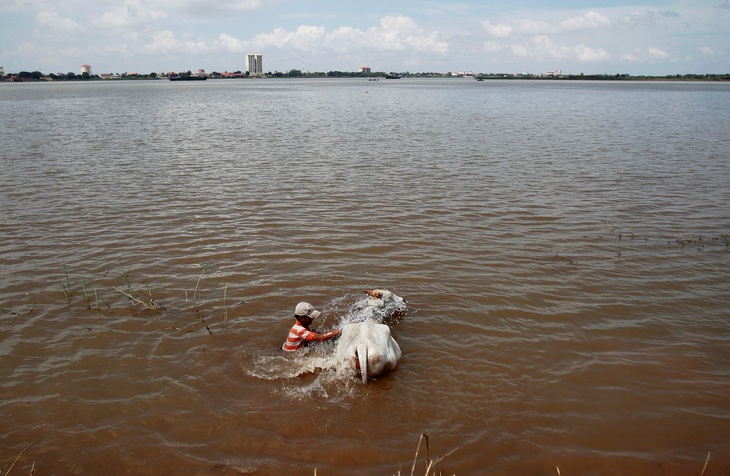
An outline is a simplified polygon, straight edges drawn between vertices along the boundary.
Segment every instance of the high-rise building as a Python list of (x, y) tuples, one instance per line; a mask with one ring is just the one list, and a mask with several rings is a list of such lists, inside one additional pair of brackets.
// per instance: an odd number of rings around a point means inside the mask
[(248, 69), (250, 76), (263, 76), (262, 55), (260, 54), (247, 54), (248, 65)]
[(87, 73), (89, 75), (91, 75), (91, 66), (87, 64), (85, 64), (81, 66), (80, 70), (82, 75), (85, 73)]

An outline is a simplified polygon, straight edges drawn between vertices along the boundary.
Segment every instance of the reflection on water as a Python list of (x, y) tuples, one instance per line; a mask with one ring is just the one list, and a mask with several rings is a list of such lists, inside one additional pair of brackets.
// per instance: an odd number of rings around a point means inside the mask
[[(727, 424), (730, 358), (728, 347), (730, 194), (728, 124), (730, 93), (727, 84), (420, 80), (402, 80), (394, 83), (351, 80), (207, 81), (202, 84), (131, 82), (1, 85), (3, 166), (0, 193), (0, 414), (4, 423), (0, 464), (7, 466), (33, 441), (14, 469), (64, 473), (157, 474), (313, 474), (390, 474), (409, 471), (420, 433), (428, 433), (431, 460), (459, 448), (437, 466), (445, 474), (573, 474), (689, 474), (700, 471), (709, 451), (708, 475), (730, 472)], [(389, 288), (408, 300), (409, 311), (390, 325), (404, 354), (396, 370), (367, 385), (340, 378), (332, 366), (332, 342), (290, 357), (276, 351), (290, 329), (293, 305), (305, 299), (324, 311), (318, 328), (339, 327), (364, 289)]]

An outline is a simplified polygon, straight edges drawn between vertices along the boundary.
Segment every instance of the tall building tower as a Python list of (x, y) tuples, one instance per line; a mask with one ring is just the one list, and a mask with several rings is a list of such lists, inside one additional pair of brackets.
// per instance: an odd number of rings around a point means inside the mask
[(250, 76), (256, 76), (260, 77), (263, 76), (262, 55), (260, 54), (247, 54), (248, 65), (248, 69)]
[(87, 73), (89, 75), (91, 75), (91, 66), (87, 64), (85, 64), (81, 66), (80, 70), (82, 75), (85, 73)]

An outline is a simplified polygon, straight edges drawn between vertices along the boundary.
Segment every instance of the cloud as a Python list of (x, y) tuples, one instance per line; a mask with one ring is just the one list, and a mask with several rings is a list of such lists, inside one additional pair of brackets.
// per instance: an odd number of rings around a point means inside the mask
[(494, 37), (501, 38), (505, 38), (509, 36), (513, 29), (512, 25), (504, 24), (492, 24), (490, 21), (486, 20), (482, 22), (482, 26), (488, 34)]
[(45, 10), (37, 13), (36, 16), (36, 22), (45, 29), (48, 29), (60, 32), (68, 32), (66, 33), (78, 32), (82, 30), (81, 26), (72, 19), (60, 17), (57, 13)]
[(486, 52), (492, 53), (501, 51), (506, 47), (502, 44), (497, 42), (491, 41), (487, 41), (483, 43), (483, 50)]
[(279, 27), (269, 33), (259, 34), (249, 41), (238, 40), (230, 35), (220, 35), (217, 42), (231, 51), (240, 52), (247, 50), (263, 50), (267, 48), (289, 48), (301, 51), (307, 51), (327, 49), (339, 53), (369, 49), (384, 51), (399, 51), (410, 50), (420, 52), (429, 52), (445, 54), (448, 50), (448, 43), (441, 40), (437, 31), (426, 35), (409, 16), (386, 16), (381, 19), (380, 26), (364, 30), (351, 27), (340, 27), (327, 33), (326, 27), (305, 25), (299, 26), (294, 32)]
[(628, 53), (621, 56), (621, 59), (626, 62), (633, 63), (642, 63), (652, 61), (668, 59), (670, 55), (666, 52), (657, 48), (651, 47), (644, 49), (635, 49), (633, 53)]
[(250, 41), (240, 43), (246, 47), (258, 51), (269, 47), (280, 48), (291, 48), (297, 50), (307, 50), (320, 44), (325, 35), (324, 27), (309, 26), (303, 25), (293, 32), (288, 31), (283, 28), (276, 28), (270, 33), (260, 34), (256, 36)]
[(544, 21), (540, 21), (520, 19), (515, 22), (515, 30), (522, 34), (533, 35), (548, 33), (555, 31), (555, 28), (548, 23)]
[(166, 53), (171, 51), (175, 51), (181, 47), (181, 44), (178, 40), (173, 32), (168, 30), (156, 32), (152, 35), (152, 41), (147, 45), (145, 45), (144, 50), (149, 53)]
[(554, 34), (564, 32), (589, 31), (604, 28), (610, 28), (612, 25), (610, 20), (605, 16), (596, 12), (590, 11), (581, 15), (569, 17), (563, 20), (551, 23), (545, 20), (521, 19), (516, 19), (501, 23), (494, 24), (487, 19), (480, 24), (489, 36), (497, 38), (507, 38), (513, 34), (520, 35), (532, 35)]
[(675, 20), (681, 19), (681, 15), (675, 11), (667, 10), (663, 11), (648, 10), (644, 11), (636, 11), (623, 15), (618, 21), (629, 28), (641, 28), (655, 26), (671, 26), (672, 22)]
[(582, 15), (568, 18), (558, 23), (558, 29), (561, 31), (575, 31), (592, 30), (611, 27), (611, 21), (605, 16), (596, 12), (591, 11)]
[(697, 48), (701, 53), (712, 56), (715, 56), (719, 54), (717, 51), (712, 48), (708, 46), (702, 46)]
[(664, 51), (657, 48), (652, 47), (647, 49), (647, 52), (648, 56), (652, 59), (666, 59), (669, 55)]
[(602, 48), (594, 48), (581, 44), (574, 46), (560, 46), (556, 44), (548, 37), (543, 35), (539, 35), (532, 38), (529, 43), (516, 44), (511, 46), (511, 52), (515, 55), (524, 58), (550, 58), (566, 60), (577, 60), (583, 62), (595, 62), (610, 59), (611, 55)]
[(448, 54), (448, 43), (441, 41), (437, 32), (435, 32), (428, 36), (418, 35), (411, 36), (406, 39), (406, 43), (415, 50), (421, 52), (430, 52), (442, 54)]
[(154, 9), (134, 3), (128, 3), (130, 4), (117, 6), (111, 10), (104, 13), (93, 21), (98, 28), (117, 28), (128, 27), (153, 22), (167, 18), (167, 13), (162, 10)]
[[(260, 9), (264, 6), (264, 0), (217, 0), (213, 1), (209, 0), (153, 0), (149, 3), (153, 4), (158, 8), (197, 18), (217, 15), (222, 12), (235, 12), (252, 11)], [(267, 3), (274, 3), (271, 0)], [(128, 0), (132, 2), (137, 0)]]

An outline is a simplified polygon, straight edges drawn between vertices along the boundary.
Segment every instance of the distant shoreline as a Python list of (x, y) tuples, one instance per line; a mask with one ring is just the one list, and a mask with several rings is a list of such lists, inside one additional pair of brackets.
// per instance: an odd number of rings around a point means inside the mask
[[(474, 80), (478, 81), (493, 80), (580, 81), (685, 82), (730, 82), (730, 74), (695, 74), (656, 76), (632, 76), (627, 74), (603, 75), (541, 75), (519, 74), (476, 74), (472, 76), (429, 73), (397, 73), (398, 79), (435, 79)], [(0, 82), (36, 82), (49, 81), (53, 82), (80, 81), (129, 81), (152, 80), (169, 80), (170, 76), (162, 75), (154, 75), (124, 74), (109, 78), (96, 75), (76, 75), (72, 73), (65, 75), (43, 75), (38, 72), (30, 73), (23, 72), (16, 74), (0, 76)], [(239, 75), (231, 78), (214, 72), (204, 77), (211, 80), (242, 79), (339, 79), (344, 78), (378, 80), (387, 80), (385, 73), (374, 73), (368, 74), (339, 72), (296, 74), (288, 73), (267, 73), (264, 78)]]

